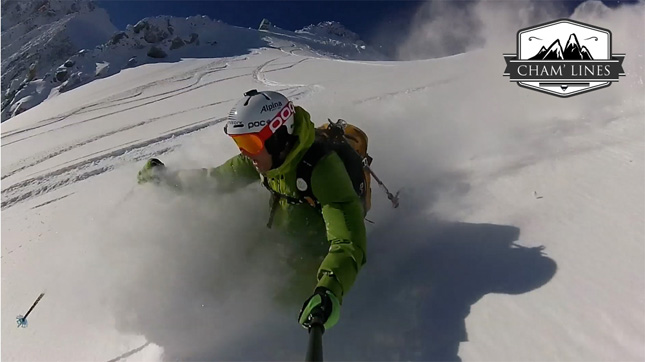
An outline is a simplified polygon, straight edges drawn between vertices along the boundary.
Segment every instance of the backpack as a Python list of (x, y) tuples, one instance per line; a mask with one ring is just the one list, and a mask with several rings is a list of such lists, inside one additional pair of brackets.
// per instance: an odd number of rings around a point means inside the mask
[(398, 193), (392, 194), (370, 168), (373, 159), (367, 153), (368, 137), (361, 129), (340, 119), (336, 123), (328, 119), (328, 123), (316, 128), (314, 142), (305, 154), (296, 168), (296, 186), (300, 193), (300, 197), (296, 198), (280, 194), (269, 187), (266, 179), (263, 180), (263, 184), (273, 195), (271, 211), (267, 227), (271, 228), (275, 209), (280, 198), (285, 198), (289, 204), (299, 204), (306, 203), (318, 209), (320, 205), (314, 196), (310, 186), (313, 170), (318, 161), (331, 152), (336, 152), (343, 162), (353, 185), (355, 191), (362, 201), (365, 216), (371, 207), (371, 175), (385, 191), (394, 208), (398, 207)]
[(301, 198), (315, 208), (319, 206), (313, 194), (310, 184), (313, 170), (318, 161), (331, 152), (336, 152), (343, 162), (353, 185), (355, 191), (363, 203), (365, 215), (371, 207), (371, 200), (370, 173), (366, 167), (371, 165), (372, 159), (367, 153), (368, 137), (361, 129), (340, 119), (335, 123), (329, 119), (329, 123), (316, 128), (315, 141), (305, 154), (296, 169), (296, 185), (301, 194)]

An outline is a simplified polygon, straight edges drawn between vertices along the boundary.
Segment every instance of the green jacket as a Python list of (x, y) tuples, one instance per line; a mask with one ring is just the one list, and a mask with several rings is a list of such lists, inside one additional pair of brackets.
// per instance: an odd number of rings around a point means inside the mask
[[(325, 230), (330, 247), (318, 270), (317, 277), (317, 285), (330, 289), (341, 301), (352, 286), (360, 269), (366, 262), (366, 234), (362, 201), (354, 190), (351, 180), (339, 156), (332, 152), (317, 163), (312, 171), (311, 184), (312, 192), (322, 207), (321, 212), (308, 204), (291, 205), (284, 199), (280, 199), (278, 208), (275, 213), (273, 225), (287, 231), (305, 228), (321, 232)], [(300, 107), (295, 107), (295, 133), (300, 139), (280, 167), (270, 170), (264, 175), (260, 175), (250, 159), (242, 154), (233, 157), (219, 167), (203, 170), (207, 176), (215, 179), (218, 191), (232, 191), (266, 177), (270, 187), (281, 194), (297, 198), (299, 197), (296, 187), (296, 168), (307, 150), (313, 143), (315, 135), (315, 128), (307, 111)]]

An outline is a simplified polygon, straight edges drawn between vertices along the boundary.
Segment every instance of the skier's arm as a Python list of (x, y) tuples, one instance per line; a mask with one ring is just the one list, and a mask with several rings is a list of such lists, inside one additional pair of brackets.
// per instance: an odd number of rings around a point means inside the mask
[(240, 154), (231, 158), (218, 167), (212, 168), (191, 169), (172, 171), (164, 168), (163, 171), (155, 173), (155, 179), (158, 179), (159, 183), (182, 190), (212, 190), (220, 192), (230, 192), (259, 180), (259, 174), (252, 161), (247, 157)]
[(217, 167), (213, 168), (206, 168), (195, 170), (183, 170), (176, 172), (175, 177), (178, 180), (184, 185), (188, 185), (191, 181), (206, 182), (212, 185), (217, 191), (224, 192), (230, 192), (247, 185), (260, 179), (259, 173), (249, 158), (241, 154), (238, 154)]
[(362, 202), (353, 187), (352, 182), (339, 156), (335, 152), (320, 160), (314, 169), (312, 175), (311, 183), (313, 194), (321, 204), (323, 217), (325, 221), (327, 237), (331, 245), (328, 254), (324, 259), (318, 271), (318, 280), (317, 287), (324, 287), (332, 291), (341, 302), (343, 297), (353, 285), (359, 271), (366, 262), (366, 231), (364, 221), (364, 214)]

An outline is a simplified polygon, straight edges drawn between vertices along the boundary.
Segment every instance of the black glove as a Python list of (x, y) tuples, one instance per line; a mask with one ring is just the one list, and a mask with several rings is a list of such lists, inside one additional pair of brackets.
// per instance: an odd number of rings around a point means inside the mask
[(138, 173), (137, 180), (139, 184), (150, 182), (159, 183), (162, 175), (165, 171), (165, 166), (160, 160), (155, 158), (150, 158), (146, 163), (142, 169)]
[(323, 324), (325, 329), (326, 330), (334, 326), (338, 322), (340, 315), (340, 303), (336, 296), (329, 290), (323, 287), (319, 287), (315, 289), (314, 294), (305, 301), (299, 315), (299, 323), (305, 328), (309, 329), (311, 326), (315, 315), (321, 318)]

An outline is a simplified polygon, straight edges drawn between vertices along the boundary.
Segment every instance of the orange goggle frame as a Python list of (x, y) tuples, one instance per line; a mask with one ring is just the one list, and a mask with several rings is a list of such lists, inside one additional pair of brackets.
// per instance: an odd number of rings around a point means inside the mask
[(260, 153), (264, 147), (264, 142), (267, 139), (262, 139), (259, 133), (254, 133), (252, 134), (232, 135), (232, 137), (235, 142), (240, 150), (251, 155), (256, 155)]

